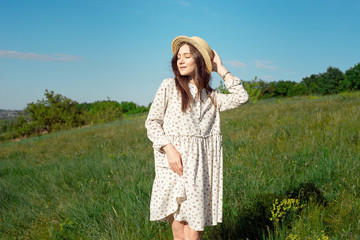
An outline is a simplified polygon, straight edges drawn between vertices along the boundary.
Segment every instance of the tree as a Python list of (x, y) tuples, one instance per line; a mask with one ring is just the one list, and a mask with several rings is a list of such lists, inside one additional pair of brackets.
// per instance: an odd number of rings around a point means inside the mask
[(275, 90), (276, 96), (288, 96), (288, 93), (291, 88), (297, 83), (292, 81), (287, 81), (281, 80), (275, 83)]
[(289, 90), (288, 88), (287, 95), (289, 97), (294, 96), (298, 96), (305, 95), (307, 90), (307, 89), (304, 83), (302, 82), (298, 83), (295, 83)]
[(37, 132), (40, 133), (43, 131), (50, 132), (54, 130), (59, 130), (59, 129), (75, 127), (82, 125), (81, 112), (75, 107), (79, 104), (77, 102), (70, 99), (59, 94), (56, 94), (52, 91), (49, 92), (46, 88), (44, 96), (45, 95), (46, 99), (39, 100), (35, 103), (33, 102), (28, 104), (24, 111), (24, 116), (19, 116), (14, 127), (15, 131), (14, 135), (16, 136), (20, 135), (23, 136), (27, 136)]
[(97, 101), (93, 103), (85, 103), (81, 104), (83, 109), (84, 109), (83, 114), (83, 118), (86, 123), (87, 124), (91, 124), (109, 122), (121, 119), (123, 115), (122, 109), (120, 104), (116, 101), (106, 100), (102, 101)]
[(121, 108), (124, 114), (127, 114), (136, 110), (137, 106), (134, 102), (123, 101), (120, 103), (121, 107)]
[(259, 98), (264, 98), (273, 97), (275, 94), (275, 86), (274, 82), (266, 82), (262, 80), (260, 80), (258, 81), (259, 85), (258, 85), (261, 90), (261, 92)]
[(313, 94), (318, 92), (318, 89), (317, 80), (319, 76), (318, 74), (313, 74), (309, 77), (306, 77), (302, 79), (302, 84), (303, 82), (306, 87), (306, 93), (309, 94)]
[(260, 84), (258, 80), (256, 75), (252, 81), (244, 81), (243, 84), (245, 89), (248, 93), (249, 95), (250, 101), (255, 102), (256, 102), (259, 100), (261, 92)]
[(325, 73), (321, 74), (320, 75), (317, 79), (318, 91), (319, 93), (324, 95), (327, 94), (334, 94), (340, 92), (342, 89), (342, 83), (344, 79), (344, 75), (340, 69), (332, 67), (329, 67)]
[(353, 91), (360, 90), (360, 63), (358, 63), (358, 64), (351, 68), (347, 70), (346, 70), (344, 78), (343, 85), (344, 90), (348, 90)]
[(216, 89), (217, 90), (221, 93), (228, 94), (229, 92), (225, 86), (222, 80), (220, 80), (220, 84), (219, 85)]

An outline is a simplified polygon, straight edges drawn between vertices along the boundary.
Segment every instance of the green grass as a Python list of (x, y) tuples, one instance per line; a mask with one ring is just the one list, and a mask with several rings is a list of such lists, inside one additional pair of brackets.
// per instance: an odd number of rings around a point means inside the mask
[[(360, 93), (349, 93), (340, 95), (321, 97), (297, 97), (286, 99), (272, 99), (262, 100), (255, 104), (250, 103), (237, 109), (222, 113), (222, 122), (224, 157), (224, 222), (215, 227), (206, 227), (204, 239), (310, 239), (356, 239), (360, 237)], [(133, 119), (59, 132), (16, 142), (0, 143), (0, 238), (5, 239), (172, 239), (171, 229), (167, 223), (149, 222), (149, 203), (154, 171), (152, 144), (147, 138), (144, 126), (145, 116), (140, 115)], [(288, 205), (281, 209), (282, 214), (277, 222), (271, 221), (274, 199), (299, 199), (302, 205), (298, 208)]]

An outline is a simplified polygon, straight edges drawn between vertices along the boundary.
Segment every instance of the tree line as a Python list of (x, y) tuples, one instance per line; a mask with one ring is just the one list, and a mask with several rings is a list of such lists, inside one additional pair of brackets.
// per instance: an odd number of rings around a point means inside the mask
[[(65, 129), (100, 123), (104, 123), (122, 119), (124, 115), (146, 112), (149, 110), (151, 103), (147, 107), (138, 105), (132, 102), (124, 101), (120, 103), (112, 100), (98, 101), (91, 103), (79, 103), (60, 94), (56, 94), (52, 91), (45, 90), (45, 98), (36, 102), (29, 103), (24, 110), (22, 115), (13, 120), (4, 120), (0, 121), (0, 139), (8, 139), (20, 137), (25, 137)], [(360, 90), (360, 62), (344, 72), (334, 67), (328, 67), (326, 72), (313, 75), (303, 78), (301, 82), (287, 81), (282, 80), (278, 81), (266, 82), (262, 80), (258, 80), (256, 76), (252, 81), (243, 81), (243, 85), (250, 95), (250, 100), (254, 102), (262, 98), (281, 97), (287, 97), (303, 95), (321, 95), (334, 94), (346, 91), (356, 91)], [(216, 89), (224, 93), (228, 93), (222, 81)]]
[(141, 113), (149, 111), (149, 107), (140, 106), (132, 102), (124, 101), (120, 103), (112, 100), (97, 101), (92, 103), (79, 103), (60, 94), (56, 94), (52, 91), (45, 90), (45, 98), (36, 102), (29, 103), (21, 115), (14, 120), (3, 120), (0, 127), (0, 134), (3, 133), (1, 137), (3, 139), (8, 139), (21, 137), (25, 137), (33, 135), (38, 135), (55, 131), (88, 125), (109, 122), (122, 119), (125, 115)]
[[(244, 81), (243, 84), (245, 88), (248, 92), (251, 100), (255, 101), (262, 98), (279, 97), (287, 97), (303, 95), (323, 95), (334, 94), (347, 91), (356, 91), (360, 90), (360, 63), (358, 63), (344, 72), (344, 74), (339, 68), (333, 67), (328, 67), (326, 72), (317, 74), (313, 74), (307, 77), (303, 78), (301, 82), (287, 81), (282, 80), (278, 81), (266, 82), (262, 80), (257, 80), (257, 78), (251, 81)], [(227, 92), (222, 83), (217, 89), (223, 92)]]

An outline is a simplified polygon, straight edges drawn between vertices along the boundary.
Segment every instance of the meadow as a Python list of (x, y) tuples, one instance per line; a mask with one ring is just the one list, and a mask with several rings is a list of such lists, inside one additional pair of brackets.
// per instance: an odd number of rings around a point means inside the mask
[[(237, 109), (221, 113), (224, 155), (224, 222), (215, 227), (207, 227), (203, 239), (360, 239), (360, 92), (320, 97), (309, 96), (261, 100), (256, 103), (249, 103)], [(149, 203), (154, 172), (153, 151), (151, 142), (147, 138), (144, 122), (147, 115), (139, 115), (132, 119), (63, 131), (14, 142), (0, 142), (0, 239), (173, 239), (168, 223), (149, 222)]]

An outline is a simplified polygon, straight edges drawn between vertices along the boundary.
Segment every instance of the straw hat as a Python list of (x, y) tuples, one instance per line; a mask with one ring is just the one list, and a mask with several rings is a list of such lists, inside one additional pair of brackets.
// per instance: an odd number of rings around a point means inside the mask
[(173, 54), (176, 54), (181, 44), (185, 42), (185, 43), (189, 43), (195, 47), (200, 52), (203, 57), (205, 61), (206, 67), (211, 74), (212, 70), (212, 63), (211, 59), (213, 55), (212, 49), (210, 47), (206, 41), (199, 37), (195, 36), (191, 37), (183, 36), (178, 36), (173, 39), (171, 46)]

